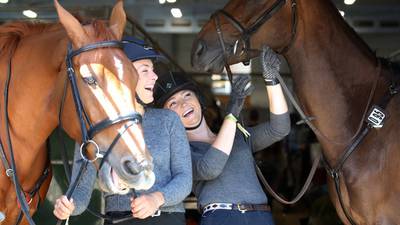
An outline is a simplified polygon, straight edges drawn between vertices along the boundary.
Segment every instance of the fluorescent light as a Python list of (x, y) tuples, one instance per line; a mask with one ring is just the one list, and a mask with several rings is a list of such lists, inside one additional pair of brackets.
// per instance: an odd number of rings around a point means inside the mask
[(9, 0), (0, 0), (0, 3), (5, 4), (9, 2)]
[(37, 17), (37, 13), (31, 10), (25, 10), (23, 11), (23, 15), (24, 15), (29, 18), (36, 18)]
[(175, 0), (165, 0), (169, 3), (175, 3), (177, 1)]
[(159, 4), (164, 4), (166, 1), (167, 0), (159, 0)]
[(346, 5), (350, 5), (354, 4), (356, 0), (344, 0), (344, 2)]
[(340, 10), (339, 11), (342, 17), (344, 17), (345, 13), (344, 11)]
[(211, 79), (214, 80), (222, 80), (222, 76), (219, 74), (212, 74)]
[(182, 13), (180, 9), (178, 8), (172, 8), (171, 11), (172, 16), (176, 18), (181, 18), (182, 17)]

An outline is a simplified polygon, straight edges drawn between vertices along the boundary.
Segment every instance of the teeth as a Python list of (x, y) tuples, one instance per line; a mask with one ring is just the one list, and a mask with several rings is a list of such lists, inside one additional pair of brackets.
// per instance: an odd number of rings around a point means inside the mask
[(154, 87), (153, 85), (150, 85), (143, 87), (147, 90), (152, 91)]
[(188, 109), (190, 110), (185, 111), (183, 115), (185, 117), (190, 113), (194, 111), (193, 109)]

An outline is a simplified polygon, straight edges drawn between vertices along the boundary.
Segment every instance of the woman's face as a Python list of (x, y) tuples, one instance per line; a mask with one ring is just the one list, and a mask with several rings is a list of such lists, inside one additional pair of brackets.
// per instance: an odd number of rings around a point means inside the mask
[(176, 93), (170, 97), (164, 105), (164, 108), (169, 109), (177, 113), (183, 123), (184, 127), (193, 127), (199, 124), (201, 120), (202, 115), (201, 110), (201, 106), (198, 99), (196, 95), (193, 91), (187, 90), (183, 90)]
[(143, 60), (139, 60), (132, 62), (132, 63), (137, 71), (139, 76), (136, 88), (136, 92), (139, 97), (143, 102), (147, 104), (153, 102), (154, 98), (153, 97), (153, 92), (155, 83), (158, 78), (157, 74), (154, 73), (153, 69), (153, 64), (151, 60), (149, 59), (141, 59)]

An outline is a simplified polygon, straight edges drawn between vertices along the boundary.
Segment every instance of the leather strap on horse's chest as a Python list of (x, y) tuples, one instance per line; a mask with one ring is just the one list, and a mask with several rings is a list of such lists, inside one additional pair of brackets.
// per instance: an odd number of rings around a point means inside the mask
[(12, 172), (13, 172), (9, 164), (5, 154), (3, 144), (0, 138), (0, 157), (2, 161), (7, 176), (10, 177), (12, 176)]
[(387, 114), (385, 113), (385, 109), (388, 104), (394, 95), (396, 95), (400, 90), (400, 85), (395, 81), (391, 81), (391, 84), (386, 91), (377, 104), (373, 105), (370, 110), (368, 118), (366, 118), (365, 123), (364, 129), (359, 133), (355, 139), (344, 152), (339, 159), (339, 161), (335, 167), (331, 167), (324, 156), (323, 158), (326, 169), (329, 175), (333, 178), (340, 205), (344, 214), (351, 224), (354, 225), (356, 224), (344, 206), (343, 200), (341, 195), (340, 184), (340, 173), (344, 164), (351, 154), (355, 151), (357, 147), (363, 140), (372, 128), (381, 128), (383, 125), (384, 119), (387, 118)]

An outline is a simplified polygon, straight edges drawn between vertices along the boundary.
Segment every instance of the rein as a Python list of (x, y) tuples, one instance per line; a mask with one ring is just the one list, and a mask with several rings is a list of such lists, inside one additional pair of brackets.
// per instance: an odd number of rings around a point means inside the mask
[[(371, 106), (372, 100), (374, 96), (381, 70), (381, 63), (378, 58), (377, 77), (371, 89), (367, 104), (360, 122), (358, 129), (348, 142), (347, 146), (339, 158), (338, 163), (333, 167), (327, 162), (326, 157), (322, 154), (315, 159), (312, 168), (304, 186), (296, 197), (291, 201), (287, 201), (274, 192), (262, 174), (260, 169), (256, 164), (256, 170), (259, 177), (263, 184), (273, 197), (280, 202), (284, 204), (293, 204), (299, 200), (308, 188), (322, 155), (327, 173), (331, 176), (335, 183), (335, 187), (342, 211), (348, 220), (352, 225), (356, 224), (345, 207), (342, 197), (340, 187), (340, 176), (344, 164), (357, 147), (363, 140), (372, 128), (382, 128), (384, 120), (387, 116), (384, 110), (392, 97), (400, 91), (400, 85), (393, 80), (384, 96), (382, 96), (378, 104)], [(267, 9), (256, 21), (250, 28), (246, 29), (235, 19), (228, 13), (222, 10), (218, 11), (213, 16), (218, 38), (223, 51), (226, 70), (230, 81), (232, 84), (232, 75), (228, 63), (228, 51), (225, 46), (223, 35), (217, 13), (225, 16), (228, 20), (241, 34), (240, 39), (245, 41), (244, 54), (248, 55), (247, 50), (248, 50), (250, 34), (257, 31), (253, 28), (257, 29), (272, 16), (268, 12), (276, 12), (275, 8), (282, 8), (278, 0), (273, 4), (272, 9)], [(316, 135), (330, 142), (338, 143), (328, 139), (311, 121), (312, 117), (306, 116), (286, 85), (279, 73), (277, 77), (280, 82), (283, 89), (294, 107), (301, 117), (303, 122), (305, 122)], [(295, 0), (292, 0), (292, 34), (289, 44), (277, 53), (283, 54), (287, 52), (294, 42), (296, 35), (297, 17)], [(235, 54), (238, 41), (237, 39), (233, 52)]]
[[(90, 121), (88, 115), (84, 109), (80, 96), (77, 84), (75, 71), (73, 67), (72, 58), (84, 52), (100, 48), (114, 47), (115, 48), (122, 48), (121, 42), (117, 41), (106, 41), (97, 43), (90, 44), (74, 51), (69, 44), (66, 60), (67, 71), (72, 91), (76, 112), (78, 116), (82, 135), (81, 154), (85, 162), (81, 166), (77, 179), (73, 183), (71, 190), (67, 195), (69, 199), (81, 178), (82, 173), (88, 163), (96, 160), (102, 158), (99, 169), (101, 167), (118, 141), (128, 128), (135, 124), (140, 124), (142, 121), (142, 116), (136, 112), (124, 115), (120, 115), (115, 118), (107, 118), (94, 125)], [(4, 145), (0, 137), (0, 156), (7, 176), (11, 178), (14, 185), (16, 196), (22, 212), (19, 215), (16, 224), (18, 225), (24, 215), (30, 225), (36, 225), (29, 213), (29, 203), (26, 199), (25, 194), (19, 182), (10, 132), (8, 112), (8, 98), (9, 88), (12, 72), (11, 68), (13, 52), (11, 52), (8, 65), (7, 75), (7, 79), (5, 83), (4, 94), (4, 114), (8, 148), (10, 157), (10, 162), (8, 162), (5, 152)], [(118, 133), (105, 153), (101, 152), (97, 144), (92, 139), (97, 133), (111, 126), (122, 122), (130, 122), (125, 125), (123, 130)], [(36, 183), (33, 191), (28, 193), (32, 198), (40, 188), (49, 173), (48, 167), (43, 173)], [(89, 144), (93, 144), (96, 148), (96, 155), (95, 159), (90, 160), (83, 153)], [(67, 81), (64, 86), (64, 91), (59, 113), (59, 124), (62, 129), (61, 114), (63, 110), (67, 86)], [(89, 85), (96, 85), (96, 82), (91, 79), (83, 79)], [(70, 175), (69, 163), (64, 163), (66, 173)], [(59, 220), (57, 224), (62, 224)], [(89, 129), (86, 128), (88, 123)]]
[(17, 171), (17, 167), (15, 161), (10, 132), (10, 129), (8, 113), (8, 96), (12, 72), (11, 68), (12, 62), (12, 56), (14, 55), (14, 51), (12, 51), (8, 62), (7, 79), (5, 83), (4, 90), (4, 118), (6, 130), (7, 139), (7, 143), (10, 157), (10, 164), (8, 162), (2, 141), (0, 137), (0, 154), (2, 162), (6, 172), (6, 175), (11, 178), (14, 185), (15, 192), (17, 197), (17, 202), (20, 206), (21, 210), (18, 216), (17, 220), (15, 224), (18, 225), (21, 221), (24, 214), (27, 220), (30, 225), (35, 225), (35, 223), (30, 215), (29, 210), (29, 205), (37, 192), (40, 188), (43, 183), (46, 179), (49, 172), (48, 167), (43, 173), (43, 174), (36, 183), (34, 189), (29, 193), (28, 193), (31, 197), (30, 201), (28, 202), (25, 196), (25, 193), (22, 188), (18, 178)]
[[(232, 84), (232, 79), (233, 75), (228, 64), (228, 60), (229, 54), (225, 44), (218, 13), (225, 16), (231, 23), (232, 25), (240, 31), (241, 35), (241, 39), (248, 43), (248, 44), (244, 46), (250, 46), (249, 41), (251, 34), (255, 32), (264, 23), (283, 7), (284, 3), (286, 3), (286, 0), (277, 0), (272, 6), (271, 8), (266, 10), (256, 21), (250, 28), (246, 29), (232, 16), (224, 10), (220, 10), (215, 13), (212, 17), (215, 25), (217, 34), (223, 53), (225, 65), (225, 68), (227, 72), (230, 83)], [(261, 170), (255, 162), (254, 163), (257, 174), (263, 184), (267, 190), (275, 199), (283, 204), (294, 204), (300, 200), (303, 196), (307, 190), (311, 182), (319, 163), (321, 157), (319, 155), (314, 161), (312, 167), (308, 176), (305, 183), (298, 194), (294, 198), (293, 200), (286, 200), (278, 194), (272, 189), (263, 175)], [(283, 52), (288, 51), (294, 41), (296, 36), (297, 18), (296, 1), (292, 0), (291, 9), (292, 7), (292, 33), (289, 44), (288, 44), (280, 51)], [(278, 78), (283, 87), (286, 92), (293, 104), (298, 106), (290, 92), (286, 86), (283, 79), (278, 74)], [(299, 106), (300, 113), (304, 120), (303, 114)], [(247, 53), (248, 48), (245, 48), (245, 52), (244, 54), (249, 55)]]
[[(69, 200), (74, 192), (82, 177), (83, 173), (86, 169), (88, 164), (100, 159), (99, 171), (107, 159), (112, 150), (126, 131), (135, 124), (142, 124), (142, 115), (136, 112), (129, 114), (124, 114), (114, 118), (107, 118), (93, 125), (89, 119), (88, 115), (85, 110), (82, 103), (76, 81), (76, 75), (74, 70), (72, 61), (73, 57), (78, 55), (86, 51), (89, 51), (100, 48), (112, 47), (117, 48), (122, 48), (122, 43), (118, 41), (106, 41), (88, 45), (74, 51), (73, 52), (71, 44), (68, 47), (68, 51), (66, 61), (69, 82), (71, 86), (75, 105), (76, 112), (78, 116), (80, 124), (82, 137), (82, 143), (80, 146), (80, 152), (83, 162), (75, 179), (76, 180), (71, 181), (71, 170), (68, 162), (65, 144), (63, 143), (63, 150), (61, 154), (63, 160), (64, 170), (67, 175), (68, 183), (71, 184), (69, 189), (66, 195)], [(106, 151), (100, 151), (99, 145), (92, 139), (96, 134), (111, 126), (123, 122), (127, 122), (122, 129), (115, 137)], [(62, 119), (62, 114), (67, 90), (68, 82), (65, 82), (63, 94), (59, 112), (59, 127), (63, 130)], [(93, 145), (95, 148), (95, 159), (89, 159), (84, 153), (89, 145)], [(88, 209), (88, 211), (98, 218), (109, 219), (109, 217), (100, 213), (98, 213)], [(96, 85), (96, 83), (93, 79), (87, 80), (83, 80), (89, 85)], [(114, 220), (112, 223), (116, 223), (127, 220), (125, 217)], [(57, 225), (61, 224), (63, 220), (58, 220)], [(89, 129), (86, 128), (88, 124)]]

